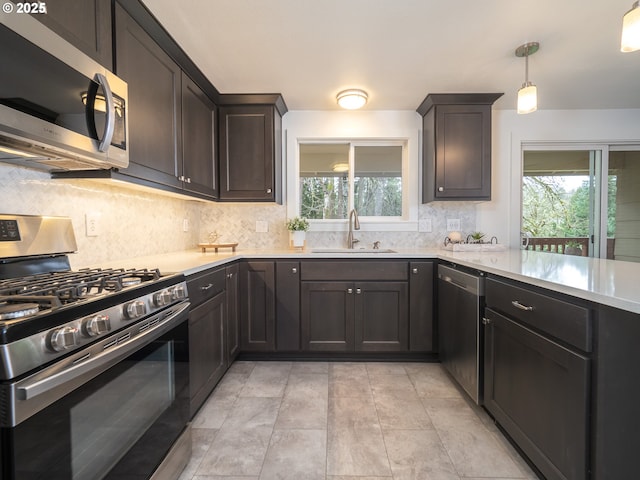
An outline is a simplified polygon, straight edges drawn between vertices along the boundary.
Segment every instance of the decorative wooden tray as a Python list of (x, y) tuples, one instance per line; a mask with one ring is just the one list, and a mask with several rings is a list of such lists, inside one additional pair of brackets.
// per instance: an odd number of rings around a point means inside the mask
[(219, 248), (232, 248), (232, 252), (235, 252), (237, 247), (238, 243), (199, 243), (197, 246), (201, 248), (203, 253), (205, 253), (207, 249), (214, 248), (216, 253), (217, 253)]

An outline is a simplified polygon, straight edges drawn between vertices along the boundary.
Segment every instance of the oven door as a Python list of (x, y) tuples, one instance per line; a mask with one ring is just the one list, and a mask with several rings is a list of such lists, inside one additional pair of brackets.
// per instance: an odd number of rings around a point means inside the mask
[[(116, 345), (109, 345), (93, 358), (73, 362), (70, 366), (43, 376), (47, 369), (12, 385), (8, 391), (14, 396), (14, 419), (21, 419), (15, 426), (2, 428), (2, 479), (46, 480), (141, 480), (150, 478), (188, 423), (189, 409), (188, 302), (184, 302), (109, 338), (99, 344), (116, 341)], [(36, 402), (49, 405), (31, 413)], [(81, 385), (67, 392), (79, 379), (83, 380)]]

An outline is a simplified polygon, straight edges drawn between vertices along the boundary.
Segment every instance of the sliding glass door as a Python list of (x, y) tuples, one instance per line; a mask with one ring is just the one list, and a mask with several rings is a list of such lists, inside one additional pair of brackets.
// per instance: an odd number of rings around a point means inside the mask
[(633, 261), (640, 261), (640, 183), (640, 148), (618, 148), (606, 146), (590, 149), (548, 148), (527, 146), (523, 151), (522, 200), (521, 227), (525, 243), (529, 249), (557, 253)]

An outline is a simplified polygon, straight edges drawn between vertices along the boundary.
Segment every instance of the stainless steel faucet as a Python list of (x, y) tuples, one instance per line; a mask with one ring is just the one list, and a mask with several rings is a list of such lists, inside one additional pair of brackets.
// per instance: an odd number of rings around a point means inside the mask
[(350, 250), (354, 248), (354, 244), (359, 242), (359, 239), (354, 239), (353, 234), (353, 230), (359, 230), (360, 226), (358, 216), (356, 209), (352, 209), (349, 215), (349, 229), (347, 241), (347, 246)]

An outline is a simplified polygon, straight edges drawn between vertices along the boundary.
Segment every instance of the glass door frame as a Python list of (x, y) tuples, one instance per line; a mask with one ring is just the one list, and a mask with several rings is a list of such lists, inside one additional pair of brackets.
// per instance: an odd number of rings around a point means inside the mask
[[(619, 145), (600, 143), (528, 142), (521, 142), (519, 186), (520, 191), (519, 200), (519, 212), (518, 231), (522, 231), (522, 208), (523, 204), (522, 191), (522, 180), (524, 172), (524, 151), (588, 151), (590, 159), (589, 171), (590, 187), (589, 236), (589, 257), (606, 258), (607, 254), (607, 225), (606, 218), (602, 218), (602, 213), (608, 211), (608, 186), (609, 152), (612, 147), (619, 147)], [(600, 160), (593, 154), (600, 151)], [(625, 148), (630, 151), (634, 148)], [(608, 172), (604, 176), (602, 172)]]

